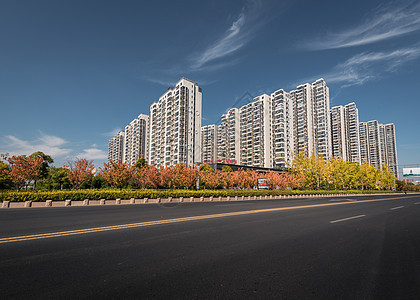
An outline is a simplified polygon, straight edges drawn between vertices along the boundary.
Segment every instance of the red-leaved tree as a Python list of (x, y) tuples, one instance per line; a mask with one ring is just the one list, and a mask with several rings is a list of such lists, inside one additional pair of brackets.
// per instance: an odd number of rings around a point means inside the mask
[(135, 172), (135, 167), (121, 162), (117, 162), (109, 161), (108, 163), (104, 163), (104, 167), (101, 170), (101, 174), (110, 185), (114, 187), (122, 189), (124, 187), (129, 183), (130, 179), (134, 176)]
[(26, 190), (31, 181), (36, 180), (40, 174), (43, 161), (41, 157), (34, 158), (23, 155), (17, 156), (11, 156), (7, 153), (5, 154), (0, 154), (0, 159), (8, 162), (9, 166), (0, 170), (1, 173), (8, 175), (13, 182), (19, 191), (24, 185)]
[(137, 178), (141, 184), (142, 188), (157, 188), (159, 185), (159, 177), (158, 170), (155, 166), (149, 165), (143, 165), (145, 166), (137, 167)]
[(174, 187), (179, 188), (193, 188), (195, 185), (197, 180), (198, 174), (198, 170), (193, 166), (188, 166), (184, 164), (178, 164), (170, 170), (173, 172), (173, 183)]
[(71, 183), (75, 189), (79, 189), (82, 184), (89, 181), (93, 178), (94, 174), (93, 175), (94, 169), (93, 160), (89, 161), (85, 159), (76, 158), (76, 161), (68, 161), (64, 166), (67, 172), (68, 177)]
[(203, 183), (211, 189), (214, 189), (218, 187), (219, 186), (223, 185), (223, 176), (221, 171), (219, 170), (213, 170), (209, 171), (205, 171), (207, 172), (201, 171), (200, 175), (203, 182)]

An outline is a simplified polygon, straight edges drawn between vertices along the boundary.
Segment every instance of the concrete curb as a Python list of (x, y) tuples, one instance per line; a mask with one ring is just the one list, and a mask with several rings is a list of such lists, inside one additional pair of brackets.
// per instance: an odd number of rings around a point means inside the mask
[[(170, 197), (166, 198), (148, 199), (149, 198), (137, 199), (133, 198), (129, 199), (122, 199), (118, 198), (114, 200), (108, 200), (104, 199), (96, 200), (92, 200), (86, 199), (82, 201), (73, 201), (68, 199), (63, 201), (46, 200), (45, 202), (39, 202), (27, 201), (23, 202), (3, 201), (0, 206), (0, 207), (5, 209), (9, 208), (52, 207), (75, 207), (79, 206), (118, 205), (152, 204), (161, 203), (207, 202), (238, 201), (262, 200), (287, 199), (312, 198), (344, 197), (361, 196), (373, 196), (396, 195), (400, 195), (402, 194), (379, 193), (377, 194), (326, 194), (294, 195), (283, 195), (275, 196), (271, 195), (259, 196), (253, 196), (215, 197), (211, 196), (207, 198), (203, 197), (196, 198), (192, 197), (186, 198), (181, 197), (175, 198)], [(410, 193), (410, 195), (418, 195), (419, 193)]]

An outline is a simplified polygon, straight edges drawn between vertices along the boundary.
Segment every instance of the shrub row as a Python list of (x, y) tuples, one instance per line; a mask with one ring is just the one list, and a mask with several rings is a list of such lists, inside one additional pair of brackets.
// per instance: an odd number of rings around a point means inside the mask
[(72, 190), (70, 191), (26, 191), (22, 192), (8, 191), (0, 193), (0, 201), (9, 201), (18, 202), (29, 201), (64, 200), (68, 199), (73, 200), (81, 200), (88, 199), (92, 200), (107, 199), (128, 199), (133, 198), (138, 199), (147, 198), (151, 199), (158, 198), (166, 198), (171, 197), (175, 198), (182, 197), (186, 198), (193, 197), (216, 197), (239, 196), (292, 195), (330, 194), (353, 194), (393, 192), (391, 191), (365, 190), (349, 190), (345, 191), (339, 190), (330, 191), (322, 190), (319, 191), (315, 190)]

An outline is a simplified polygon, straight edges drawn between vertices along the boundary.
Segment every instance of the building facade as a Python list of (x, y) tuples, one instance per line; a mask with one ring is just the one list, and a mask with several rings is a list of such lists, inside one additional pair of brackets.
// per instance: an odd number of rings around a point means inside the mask
[(237, 108), (231, 108), (227, 113), (222, 115), (221, 120), (221, 125), (218, 126), (218, 162), (234, 164), (240, 164), (240, 110)]
[(201, 156), (202, 154), (201, 162), (204, 163), (215, 163), (217, 162), (218, 152), (218, 126), (213, 124), (213, 125), (202, 126), (201, 129), (201, 143), (202, 147)]
[(331, 118), (331, 135), (332, 155), (338, 158), (341, 158), (347, 161), (360, 163), (360, 146), (359, 125), (358, 110), (355, 104), (353, 102), (343, 106), (338, 106), (331, 108), (330, 114)]
[(398, 177), (398, 166), (397, 151), (396, 140), (395, 125), (392, 123), (391, 123), (383, 125), (385, 126), (386, 147), (387, 157), (387, 164), (396, 177)]
[(375, 120), (365, 122), (360, 122), (359, 128), (360, 132), (360, 145), (361, 161), (362, 163), (367, 162), (378, 168), (384, 165), (387, 165), (397, 178), (398, 176), (398, 169), (397, 150), (396, 143), (395, 126), (393, 123), (382, 125)]
[(310, 157), (314, 152), (315, 143), (314, 140), (313, 108), (313, 103), (312, 88), (310, 84), (307, 83), (297, 86), (296, 90), (290, 92), (292, 98), (293, 106), (293, 112), (292, 116), (293, 124), (294, 146), (294, 152), (296, 156), (301, 152)]
[(313, 120), (314, 140), (315, 154), (327, 158), (332, 155), (331, 135), (330, 108), (330, 104), (329, 89), (327, 86), (325, 81), (321, 78), (312, 83), (312, 90), (313, 116)]
[(361, 162), (360, 145), (359, 119), (358, 110), (355, 103), (353, 102), (344, 106), (345, 119), (346, 135), (346, 142), (347, 156), (346, 160), (348, 161), (360, 163)]
[(347, 160), (347, 144), (346, 129), (345, 110), (343, 106), (336, 106), (331, 109), (331, 127), (332, 149), (332, 156), (346, 160)]
[(113, 137), (109, 140), (108, 149), (108, 160), (114, 162), (121, 162), (123, 161), (124, 153), (124, 145), (125, 133), (124, 131), (120, 131)]
[(139, 158), (143, 158), (147, 159), (148, 145), (148, 138), (149, 120), (149, 116), (141, 113), (138, 117), (133, 120), (125, 127), (124, 136), (124, 147), (123, 162), (132, 165), (136, 163)]
[(150, 107), (150, 124), (149, 147), (149, 163), (156, 166), (171, 166), (180, 163), (191, 165), (196, 164), (201, 162), (201, 121), (202, 99), (202, 91), (198, 84), (186, 78), (182, 78), (175, 86), (170, 88), (155, 102)]
[(272, 132), (271, 128), (272, 124), (272, 106), (271, 97), (265, 93), (253, 99), (253, 101), (245, 105), (240, 108), (240, 139), (241, 143), (240, 160), (242, 165), (250, 166), (272, 168)]
[(273, 168), (279, 168), (283, 169), (290, 165), (294, 157), (294, 139), (295, 141), (293, 122), (293, 102), (290, 94), (281, 89), (271, 93), (272, 107), (272, 132)]

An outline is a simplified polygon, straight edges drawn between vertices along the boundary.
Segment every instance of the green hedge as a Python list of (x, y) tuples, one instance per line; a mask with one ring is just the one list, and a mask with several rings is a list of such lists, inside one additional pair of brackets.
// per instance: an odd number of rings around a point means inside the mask
[(81, 200), (88, 199), (92, 200), (107, 199), (128, 199), (133, 198), (138, 199), (147, 198), (151, 199), (156, 198), (166, 198), (171, 197), (175, 198), (182, 197), (186, 198), (193, 197), (216, 197), (239, 196), (290, 195), (332, 194), (352, 194), (393, 192), (391, 191), (363, 191), (359, 190), (343, 191), (339, 190), (333, 191), (319, 190), (321, 191), (311, 190), (127, 190), (85, 190), (63, 191), (23, 191), (19, 192), (13, 191), (0, 192), (0, 201), (7, 201), (20, 202), (27, 201), (64, 200), (68, 199), (73, 200)]

